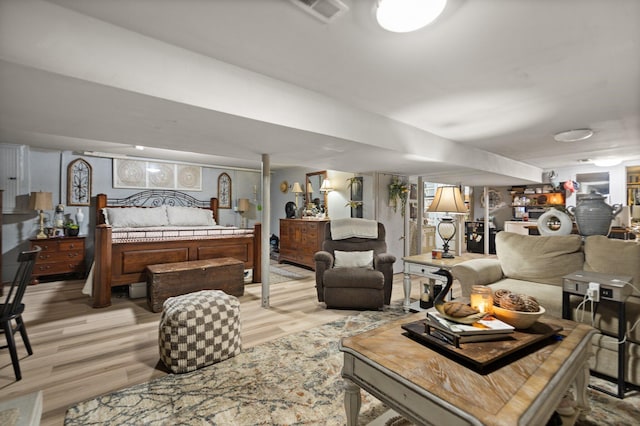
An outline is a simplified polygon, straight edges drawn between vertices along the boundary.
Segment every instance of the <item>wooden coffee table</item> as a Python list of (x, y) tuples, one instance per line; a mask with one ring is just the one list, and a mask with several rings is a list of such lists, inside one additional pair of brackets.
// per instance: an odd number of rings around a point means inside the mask
[(523, 350), (527, 352), (514, 357), (513, 361), (487, 374), (479, 374), (432, 348), (404, 336), (400, 325), (424, 318), (425, 313), (418, 313), (362, 334), (342, 339), (339, 349), (345, 354), (342, 375), (345, 379), (345, 406), (348, 425), (356, 425), (361, 402), (360, 389), (365, 390), (416, 424), (477, 425), (545, 425), (571, 384), (575, 385), (579, 413), (586, 413), (589, 409), (586, 391), (589, 375), (588, 360), (591, 354), (591, 338), (597, 331), (589, 326), (562, 319), (546, 318), (563, 327), (559, 339)]

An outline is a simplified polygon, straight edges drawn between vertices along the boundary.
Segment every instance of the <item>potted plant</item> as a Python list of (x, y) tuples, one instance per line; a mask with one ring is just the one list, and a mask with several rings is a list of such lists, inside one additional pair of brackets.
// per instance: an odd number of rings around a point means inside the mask
[(65, 231), (65, 235), (68, 236), (78, 236), (79, 232), (79, 225), (73, 222), (74, 221), (69, 221), (64, 225)]
[(399, 199), (401, 206), (401, 215), (404, 216), (405, 212), (406, 202), (408, 197), (409, 191), (409, 185), (401, 180), (396, 176), (394, 176), (390, 185), (389, 186), (389, 200), (390, 204), (393, 208), (394, 212), (398, 211), (397, 210), (398, 204)]

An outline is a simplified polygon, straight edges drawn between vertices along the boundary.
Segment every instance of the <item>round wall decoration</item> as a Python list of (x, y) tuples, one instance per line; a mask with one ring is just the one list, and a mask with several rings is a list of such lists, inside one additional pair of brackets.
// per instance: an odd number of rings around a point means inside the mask
[[(489, 205), (489, 209), (493, 209), (501, 206), (502, 202), (503, 204), (502, 196), (498, 190), (493, 189), (489, 188), (488, 191)], [(483, 195), (481, 194), (480, 198), (481, 206), (485, 208), (485, 200)]]
[(280, 184), (280, 191), (283, 193), (287, 193), (288, 189), (288, 182), (285, 180), (283, 180)]

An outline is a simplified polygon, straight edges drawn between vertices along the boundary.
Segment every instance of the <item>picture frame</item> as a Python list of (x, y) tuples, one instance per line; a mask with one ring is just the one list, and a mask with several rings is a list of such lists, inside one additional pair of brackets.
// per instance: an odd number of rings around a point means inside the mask
[(91, 201), (92, 183), (92, 167), (87, 161), (82, 158), (78, 158), (69, 163), (67, 170), (67, 206), (89, 206)]
[(230, 209), (232, 202), (232, 181), (230, 176), (226, 172), (222, 172), (218, 177), (218, 208), (223, 209)]

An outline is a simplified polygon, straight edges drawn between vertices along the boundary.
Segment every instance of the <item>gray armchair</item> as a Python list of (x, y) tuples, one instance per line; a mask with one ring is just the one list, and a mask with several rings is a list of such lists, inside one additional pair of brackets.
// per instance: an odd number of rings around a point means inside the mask
[[(396, 259), (394, 255), (386, 253), (387, 247), (385, 240), (385, 229), (383, 224), (378, 223), (378, 238), (364, 238), (354, 237), (338, 240), (333, 240), (331, 234), (331, 222), (325, 224), (325, 239), (322, 245), (323, 250), (315, 253), (316, 285), (318, 300), (325, 303), (328, 308), (349, 309), (378, 309), (390, 304), (393, 280), (393, 264)], [(365, 267), (335, 267), (335, 251), (354, 252), (363, 252), (373, 250), (373, 269)]]

